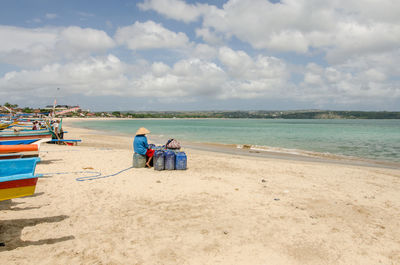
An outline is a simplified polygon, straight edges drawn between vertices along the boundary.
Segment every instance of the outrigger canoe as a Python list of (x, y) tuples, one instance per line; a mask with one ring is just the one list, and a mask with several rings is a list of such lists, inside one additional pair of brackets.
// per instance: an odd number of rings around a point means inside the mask
[(33, 130), (29, 128), (30, 129), (15, 128), (13, 129), (9, 129), (1, 131), (0, 130), (0, 135), (24, 135), (29, 134), (27, 135), (34, 134), (45, 134), (51, 131), (48, 129)]
[(12, 123), (4, 123), (6, 124), (2, 123), (0, 125), (0, 130), (4, 130), (5, 129), (13, 126), (17, 124), (16, 122)]
[(43, 132), (36, 132), (38, 133), (33, 132), (25, 133), (21, 132), (2, 134), (0, 132), (0, 141), (7, 140), (23, 140), (42, 139), (47, 139), (51, 140), (52, 136), (52, 133), (49, 131), (47, 130)]
[(20, 158), (37, 157), (39, 156), (38, 145), (32, 144), (28, 144), (30, 145), (0, 145), (0, 159), (7, 159)]
[(22, 128), (21, 127), (17, 128), (4, 130), (0, 132), (0, 135), (5, 134), (23, 134), (40, 133), (45, 133), (49, 131), (50, 130), (46, 129), (33, 130), (30, 128)]
[(18, 159), (0, 160), (0, 201), (26, 196), (33, 195), (36, 187), (37, 181), (39, 176), (34, 174), (37, 161), (40, 159), (36, 158), (24, 158), (22, 159)]
[(3, 145), (23, 145), (32, 144), (40, 140), (41, 139), (30, 139), (26, 140), (0, 140), (0, 146)]

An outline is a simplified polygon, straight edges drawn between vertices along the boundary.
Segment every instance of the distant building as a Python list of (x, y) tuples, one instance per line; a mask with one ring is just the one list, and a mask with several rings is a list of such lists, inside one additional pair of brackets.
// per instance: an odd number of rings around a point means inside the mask
[[(80, 108), (79, 106), (75, 106), (63, 105), (56, 105), (55, 108), (56, 111), (60, 111), (74, 108)], [(52, 105), (48, 105), (43, 109), (49, 110), (53, 110), (53, 106)]]
[[(78, 106), (60, 105), (56, 105), (54, 108), (55, 113), (58, 117), (62, 117), (71, 115), (71, 113), (74, 113), (81, 112), (81, 108)], [(43, 109), (49, 111), (51, 114), (53, 111), (53, 107), (52, 105), (48, 105)]]

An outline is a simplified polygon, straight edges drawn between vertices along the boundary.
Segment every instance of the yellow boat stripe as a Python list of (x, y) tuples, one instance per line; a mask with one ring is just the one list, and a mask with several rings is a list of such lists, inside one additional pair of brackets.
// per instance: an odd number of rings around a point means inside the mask
[(12, 188), (4, 189), (0, 189), (0, 201), (16, 198), (26, 196), (33, 195), (35, 190), (35, 187), (37, 186), (26, 186), (24, 187)]

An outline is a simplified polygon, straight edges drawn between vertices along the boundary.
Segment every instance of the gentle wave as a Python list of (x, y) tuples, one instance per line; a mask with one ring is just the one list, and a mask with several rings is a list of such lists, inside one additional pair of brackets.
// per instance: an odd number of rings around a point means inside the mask
[(338, 160), (347, 159), (359, 159), (356, 157), (348, 156), (329, 153), (330, 152), (323, 152), (325, 153), (311, 151), (296, 149), (283, 148), (277, 147), (253, 145), (249, 146), (250, 145), (242, 145), (238, 144), (240, 145), (236, 145), (236, 148), (241, 149), (248, 149), (254, 151), (269, 152), (294, 155), (310, 157), (321, 158), (340, 159)]

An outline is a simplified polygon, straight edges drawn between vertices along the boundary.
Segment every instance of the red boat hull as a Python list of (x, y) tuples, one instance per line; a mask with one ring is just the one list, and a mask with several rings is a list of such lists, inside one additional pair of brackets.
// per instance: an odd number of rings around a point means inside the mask
[(37, 178), (33, 178), (18, 180), (8, 181), (4, 182), (0, 182), (0, 201), (26, 196), (33, 195), (36, 187), (36, 185), (38, 178), (36, 177)]

